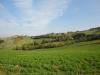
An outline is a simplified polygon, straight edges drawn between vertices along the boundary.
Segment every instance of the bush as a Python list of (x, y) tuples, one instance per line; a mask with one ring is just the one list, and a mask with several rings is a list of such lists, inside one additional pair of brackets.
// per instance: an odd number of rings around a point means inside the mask
[(0, 44), (2, 44), (4, 41), (5, 40), (0, 40)]
[(30, 50), (34, 49), (34, 47), (32, 43), (28, 44), (25, 44), (22, 46), (23, 50)]
[(49, 40), (42, 40), (41, 44), (47, 43), (51, 41)]
[(19, 50), (30, 50), (34, 49), (34, 47), (32, 43), (28, 44), (24, 44), (21, 46), (16, 46), (16, 48), (14, 49)]
[(23, 50), (23, 47), (19, 46), (15, 46), (17, 47), (14, 49), (19, 50)]
[(34, 46), (39, 45), (39, 43), (35, 41), (33, 43)]
[(51, 42), (53, 43), (49, 43), (43, 44), (42, 43), (41, 48), (52, 48), (64, 46), (66, 44), (63, 42)]
[(87, 35), (87, 41), (90, 41), (100, 39), (100, 34), (89, 34), (91, 35)]
[(79, 42), (84, 41), (87, 39), (86, 34), (82, 33), (76, 33), (72, 35), (72, 36), (75, 41), (75, 42)]

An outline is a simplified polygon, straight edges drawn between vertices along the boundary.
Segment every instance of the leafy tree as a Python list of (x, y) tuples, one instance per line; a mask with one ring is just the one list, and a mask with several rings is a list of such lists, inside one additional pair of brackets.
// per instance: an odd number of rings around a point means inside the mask
[(51, 41), (48, 40), (42, 40), (41, 44), (47, 43)]
[(0, 43), (1, 45), (4, 41), (5, 40), (1, 40), (0, 38)]
[(72, 35), (73, 39), (77, 42), (84, 41), (86, 40), (86, 34), (82, 33), (76, 33)]
[(39, 45), (39, 43), (35, 41), (34, 42), (34, 46)]
[(91, 34), (87, 35), (87, 41), (95, 40), (100, 39), (100, 34)]

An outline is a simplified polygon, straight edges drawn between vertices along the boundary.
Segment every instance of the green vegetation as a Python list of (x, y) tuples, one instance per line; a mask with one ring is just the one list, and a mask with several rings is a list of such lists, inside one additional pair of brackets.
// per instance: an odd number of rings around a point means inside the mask
[(48, 34), (37, 36), (15, 36), (3, 39), (0, 40), (0, 48), (4, 49), (5, 48), (9, 49), (24, 50), (29, 50), (47, 48), (54, 48), (63, 46), (70, 45), (74, 43), (80, 42), (87, 41), (97, 40), (100, 39), (100, 27), (96, 27), (98, 28), (93, 28), (88, 30), (82, 31), (73, 32), (63, 33), (54, 33)]
[(31, 51), (20, 51), (8, 49), (1, 49), (0, 52), (0, 75), (100, 75), (100, 40), (96, 40), (94, 41), (82, 42), (73, 44), (69, 46), (65, 45), (67, 46), (57, 48), (45, 49), (39, 49)]
[(82, 31), (73, 32), (63, 33), (53, 33), (44, 35), (36, 36), (16, 36), (5, 38), (1, 38), (0, 41), (0, 75), (100, 75), (100, 27), (96, 27), (98, 28), (93, 28), (88, 30)]

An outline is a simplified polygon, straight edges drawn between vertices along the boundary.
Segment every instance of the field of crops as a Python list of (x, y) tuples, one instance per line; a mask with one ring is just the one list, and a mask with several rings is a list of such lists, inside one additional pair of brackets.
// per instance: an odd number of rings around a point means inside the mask
[(38, 49), (30, 51), (18, 51), (14, 50), (0, 49), (0, 75), (100, 75), (100, 40), (95, 40), (97, 41), (86, 42), (78, 43), (68, 46), (58, 48), (46, 49)]

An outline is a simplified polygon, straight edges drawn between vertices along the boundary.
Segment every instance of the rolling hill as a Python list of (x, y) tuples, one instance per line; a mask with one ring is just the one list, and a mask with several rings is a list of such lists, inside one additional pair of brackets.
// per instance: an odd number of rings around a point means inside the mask
[(95, 27), (97, 28), (92, 28), (87, 30), (81, 31), (72, 32), (60, 33), (53, 33), (37, 36), (14, 36), (5, 38), (1, 38), (0, 41), (1, 41), (0, 44), (0, 48), (14, 49), (19, 50), (30, 50), (44, 48), (51, 48), (60, 47), (68, 45), (79, 42), (90, 41), (100, 39), (100, 27)]

